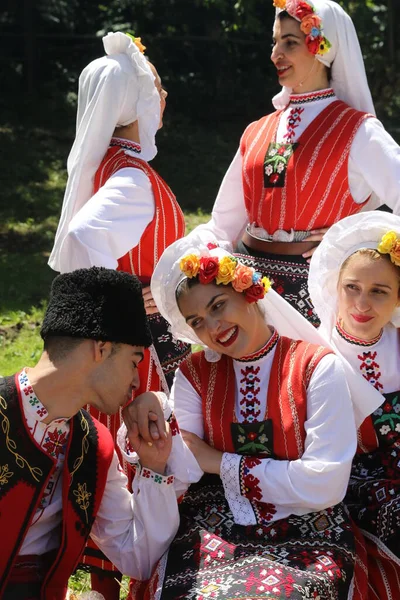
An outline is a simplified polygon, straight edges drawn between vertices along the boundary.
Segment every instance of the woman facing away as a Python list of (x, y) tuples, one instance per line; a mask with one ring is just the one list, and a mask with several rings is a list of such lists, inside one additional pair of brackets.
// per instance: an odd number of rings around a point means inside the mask
[(207, 346), (205, 350), (189, 356), (177, 370), (171, 396), (175, 414), (185, 440), (205, 474), (201, 480), (189, 488), (180, 504), (180, 528), (168, 554), (164, 556), (146, 587), (134, 584), (131, 591), (132, 598), (192, 599), (263, 598), (302, 600), (316, 598), (321, 600), (366, 598), (367, 579), (362, 538), (354, 528), (342, 502), (347, 488), (351, 465), (356, 447), (356, 432), (350, 395), (341, 360), (319, 343), (323, 340), (316, 330), (269, 286), (268, 280), (217, 245), (193, 235), (176, 242), (165, 251), (156, 268), (152, 280), (152, 293), (160, 311), (169, 321), (172, 332), (178, 339)]
[[(89, 63), (82, 72), (79, 81), (76, 136), (68, 160), (68, 181), (54, 247), (48, 264), (57, 271), (65, 272), (84, 267), (99, 266), (114, 268), (136, 274), (143, 284), (143, 293), (153, 339), (153, 344), (139, 365), (140, 387), (137, 394), (149, 389), (168, 392), (177, 366), (189, 352), (189, 346), (172, 340), (165, 321), (158, 312), (151, 295), (149, 284), (154, 267), (165, 248), (183, 235), (185, 226), (183, 214), (170, 188), (149, 164), (156, 154), (155, 136), (162, 123), (167, 96), (155, 67), (145, 57), (140, 39), (118, 32), (109, 34), (102, 39), (106, 55)], [(110, 600), (119, 597), (120, 586), (116, 583), (114, 568), (96, 548), (89, 547), (85, 557), (85, 566), (96, 571), (92, 576), (92, 586)], [(108, 427), (114, 438), (122, 420), (121, 414), (111, 417), (90, 409), (91, 413)], [(98, 581), (97, 573), (102, 576), (102, 581)]]
[(309, 297), (307, 283), (309, 257), (329, 226), (343, 218), (364, 209), (366, 205), (373, 208), (384, 201), (397, 214), (400, 210), (400, 148), (375, 117), (358, 38), (351, 19), (337, 2), (329, 0), (275, 0), (276, 14), (273, 31), (273, 46), (271, 55), (282, 90), (272, 101), (276, 111), (249, 125), (242, 136), (239, 148), (222, 182), (209, 223), (199, 226), (195, 231), (210, 230), (218, 240), (227, 240), (237, 246), (237, 253), (245, 264), (252, 266), (272, 279), (274, 289), (316, 326), (318, 320)]
[(376, 410), (363, 422), (358, 431), (358, 450), (353, 462), (349, 486), (345, 501), (353, 518), (366, 538), (369, 562), (370, 598), (383, 600), (398, 597), (400, 588), (400, 357), (399, 325), (400, 319), (400, 217), (378, 212), (368, 212), (361, 215), (348, 217), (330, 228), (311, 260), (309, 283), (312, 300), (321, 322), (321, 333), (350, 364), (360, 380), (365, 379), (369, 385), (368, 395), (375, 396)]

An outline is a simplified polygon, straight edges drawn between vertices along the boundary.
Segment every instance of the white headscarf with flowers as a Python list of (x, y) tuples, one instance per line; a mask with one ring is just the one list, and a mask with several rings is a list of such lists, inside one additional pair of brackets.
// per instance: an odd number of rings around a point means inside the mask
[(81, 73), (79, 80), (76, 136), (67, 161), (68, 179), (61, 214), (54, 245), (48, 264), (56, 271), (61, 271), (60, 258), (63, 243), (68, 232), (68, 226), (74, 216), (92, 196), (94, 176), (107, 150), (114, 131), (117, 126), (127, 125), (137, 120), (142, 153), (146, 160), (151, 160), (156, 154), (155, 136), (160, 123), (160, 98), (155, 83), (155, 78), (142, 51), (144, 47), (127, 34), (116, 32), (102, 38), (106, 55), (89, 63)]
[[(151, 291), (158, 309), (164, 318), (169, 322), (171, 332), (175, 338), (193, 344), (203, 345), (192, 328), (187, 324), (179, 309), (176, 296), (177, 289), (180, 284), (187, 276), (181, 269), (186, 269), (189, 274), (193, 274), (194, 270), (198, 268), (201, 258), (217, 258), (219, 264), (226, 264), (226, 283), (232, 284), (232, 277), (228, 272), (233, 268), (229, 259), (233, 258), (232, 254), (225, 249), (217, 245), (211, 235), (207, 240), (203, 232), (201, 236), (192, 234), (175, 242), (165, 250), (156, 267), (151, 280)], [(280, 296), (271, 288), (265, 294), (261, 294), (258, 302), (267, 324), (277, 330), (280, 335), (297, 340), (303, 340), (317, 345), (330, 346), (315, 328)], [(355, 419), (357, 426), (382, 403), (376, 403), (375, 395), (370, 402), (366, 396), (371, 386), (365, 380), (365, 386), (359, 384), (359, 375), (355, 376), (349, 364), (343, 359), (343, 364), (352, 395)], [(206, 348), (206, 359), (212, 362), (218, 361), (221, 355)], [(211, 261), (203, 261), (210, 265), (209, 282), (216, 281), (216, 273)], [(238, 281), (238, 293), (245, 293), (250, 286), (241, 289), (240, 281)], [(258, 282), (257, 274), (253, 270), (256, 280), (252, 279), (251, 283)], [(235, 270), (239, 267), (236, 261)], [(205, 271), (205, 282), (208, 275)], [(220, 285), (225, 285), (222, 279)]]
[[(310, 51), (315, 54), (315, 58), (331, 69), (331, 85), (337, 97), (355, 109), (375, 115), (375, 111), (370, 90), (368, 84), (362, 55), (356, 31), (350, 17), (337, 2), (330, 0), (274, 0), (277, 14), (285, 10), (294, 18), (300, 22), (302, 31), (306, 34), (306, 42)], [(281, 92), (276, 95), (272, 101), (275, 109), (285, 109), (288, 104), (292, 88), (283, 87)]]

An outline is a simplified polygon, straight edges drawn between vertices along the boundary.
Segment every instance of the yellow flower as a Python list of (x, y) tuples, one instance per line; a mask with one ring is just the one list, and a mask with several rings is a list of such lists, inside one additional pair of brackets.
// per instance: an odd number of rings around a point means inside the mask
[(216, 283), (226, 285), (233, 281), (236, 267), (236, 261), (228, 256), (224, 256), (219, 262), (219, 267), (218, 274), (216, 278)]
[(317, 54), (322, 55), (326, 54), (331, 48), (331, 43), (326, 39), (328, 38), (323, 37), (321, 43), (320, 41), (319, 48)]
[(185, 277), (191, 278), (196, 277), (199, 271), (200, 265), (200, 261), (197, 255), (193, 254), (189, 254), (180, 260), (180, 268), (182, 272), (187, 276)]
[(286, 0), (273, 0), (273, 6), (280, 9), (284, 10), (286, 7)]
[(390, 256), (391, 260), (396, 266), (400, 266), (400, 242), (398, 241), (393, 247), (391, 251), (390, 252)]
[(394, 247), (398, 240), (397, 235), (394, 231), (389, 231), (389, 232), (385, 234), (382, 238), (380, 243), (377, 248), (378, 252), (385, 254), (390, 253), (391, 251)]
[(269, 278), (265, 276), (261, 280), (261, 282), (264, 288), (266, 294), (268, 292), (271, 287), (271, 282)]

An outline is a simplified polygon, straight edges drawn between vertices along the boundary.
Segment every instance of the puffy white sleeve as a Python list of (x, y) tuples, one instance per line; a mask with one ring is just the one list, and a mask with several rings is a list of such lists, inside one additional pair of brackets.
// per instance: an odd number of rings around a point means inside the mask
[[(351, 148), (349, 160), (349, 183), (352, 194), (356, 202), (362, 202), (373, 192), (379, 199), (378, 204), (387, 204), (396, 215), (400, 215), (400, 147), (384, 128), (381, 122), (374, 118), (369, 118), (364, 120), (354, 138)], [(377, 205), (370, 202), (366, 205), (367, 210), (373, 208)]]
[(311, 378), (307, 392), (307, 419), (305, 423), (306, 434), (304, 452), (300, 459), (294, 460), (260, 459), (227, 453), (223, 455), (221, 467), (221, 476), (229, 504), (239, 524), (249, 524), (250, 503), (263, 503), (269, 505), (272, 514), (276, 513), (276, 507), (287, 508), (293, 515), (322, 510), (339, 503), (345, 495), (349, 479), (352, 461), (356, 448), (357, 438), (350, 395), (341, 361), (331, 353), (320, 360)]
[[(203, 472), (193, 454), (184, 441), (180, 433), (178, 421), (172, 410), (173, 404), (163, 392), (156, 392), (162, 404), (164, 413), (164, 418), (168, 421), (172, 435), (172, 447), (170, 455), (168, 459), (165, 474), (168, 475), (173, 475), (173, 483), (176, 494), (178, 498), (185, 493), (191, 483), (199, 481), (203, 474)], [(124, 422), (119, 429), (117, 435), (117, 442), (123, 457), (130, 464), (138, 468), (140, 460), (138, 455), (131, 449), (127, 436), (127, 429)], [(189, 387), (189, 382), (181, 375)], [(175, 386), (175, 382), (172, 392), (172, 394)]]
[(156, 563), (172, 542), (179, 525), (178, 507), (173, 484), (173, 476), (162, 476), (147, 469), (139, 468), (134, 480), (132, 495), (127, 489), (127, 479), (120, 466), (116, 452), (109, 468), (105, 491), (91, 533), (91, 537), (108, 558), (113, 562), (122, 573), (140, 580), (144, 580), (149, 578)]
[(117, 261), (138, 244), (143, 233), (148, 224), (152, 221), (155, 209), (155, 203), (150, 181), (141, 170), (130, 167), (117, 170), (91, 198), (74, 217), (69, 224), (68, 233), (60, 250), (60, 266), (61, 272), (68, 272), (78, 268), (84, 268), (94, 266), (101, 266), (113, 269), (117, 268)]
[(244, 202), (244, 195), (242, 177), (242, 156), (239, 148), (224, 177), (212, 210), (211, 218), (209, 222), (198, 226), (192, 231), (199, 235), (203, 232), (210, 234), (219, 241), (227, 241), (233, 244), (240, 240), (242, 234), (248, 222), (248, 218)]

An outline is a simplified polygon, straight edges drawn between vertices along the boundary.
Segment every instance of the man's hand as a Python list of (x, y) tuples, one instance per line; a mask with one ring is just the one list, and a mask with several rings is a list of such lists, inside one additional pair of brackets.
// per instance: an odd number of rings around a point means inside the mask
[(172, 447), (172, 436), (167, 422), (166, 425), (167, 431), (162, 446), (158, 444), (152, 444), (151, 446), (141, 437), (137, 423), (133, 423), (133, 425), (128, 433), (128, 439), (133, 450), (138, 454), (142, 467), (150, 469), (155, 472), (164, 475), (167, 461)]
[(181, 430), (182, 436), (186, 444), (195, 457), (201, 468), (204, 472), (209, 473), (220, 474), (220, 469), (223, 453), (211, 447), (203, 440), (195, 434), (187, 431)]
[(122, 416), (127, 428), (128, 438), (133, 430), (136, 434), (136, 426), (139, 436), (148, 444), (156, 444), (158, 449), (161, 449), (167, 436), (167, 432), (162, 405), (159, 398), (155, 392), (145, 392), (137, 397), (123, 409)]

